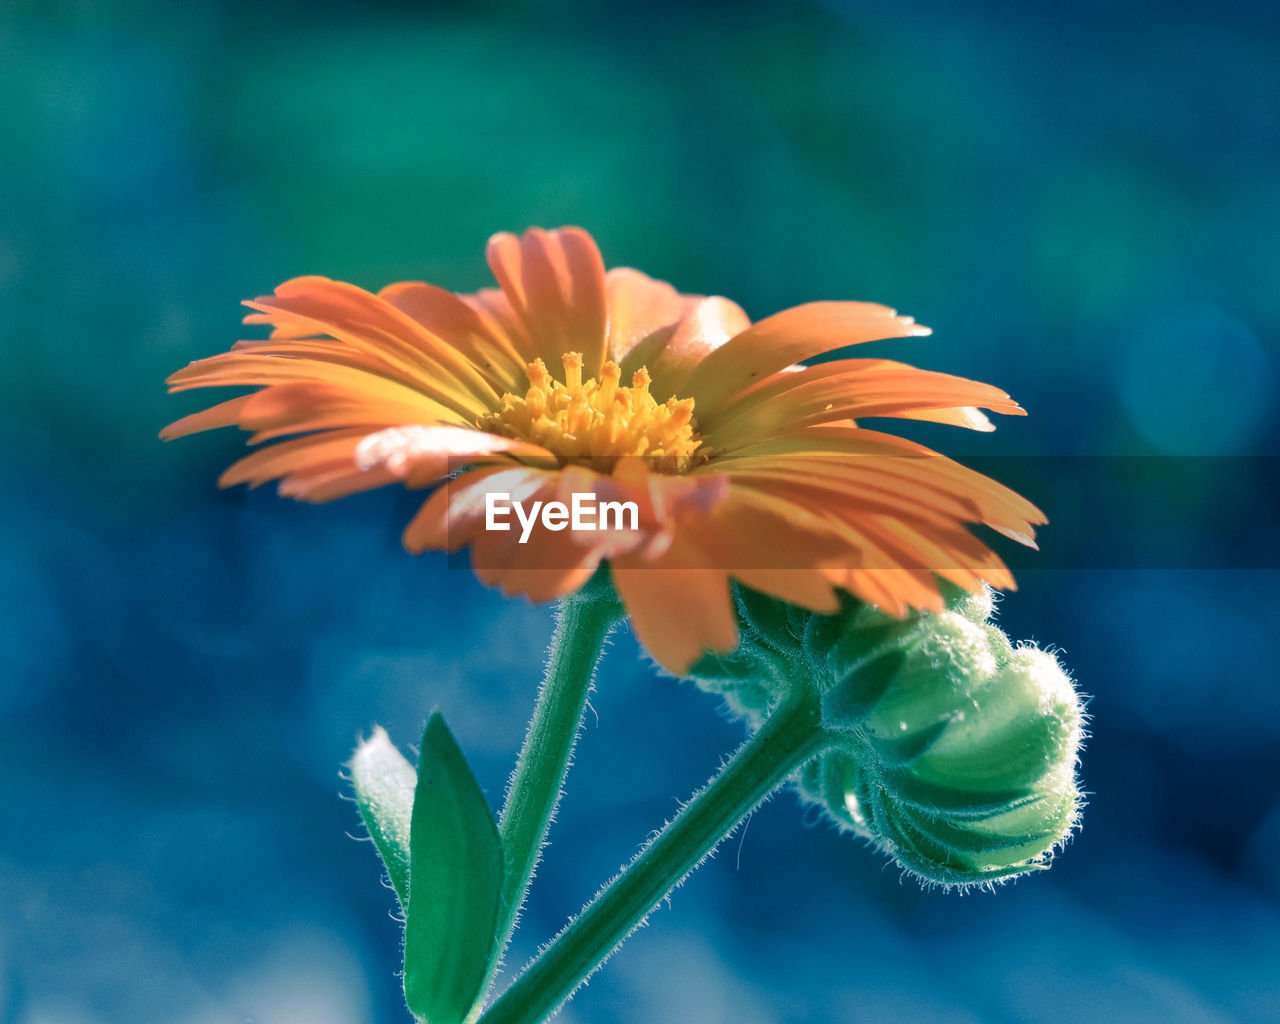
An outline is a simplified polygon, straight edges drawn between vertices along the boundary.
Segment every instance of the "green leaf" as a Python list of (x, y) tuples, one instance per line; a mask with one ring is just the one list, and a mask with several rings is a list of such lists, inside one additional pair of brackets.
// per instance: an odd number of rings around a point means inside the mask
[(408, 908), (411, 814), (417, 777), (413, 768), (392, 744), (384, 730), (377, 726), (371, 737), (359, 745), (350, 764), (351, 775), (361, 816), (383, 862), (402, 908)]
[(424, 734), (411, 819), (409, 901), (406, 924), (404, 989), (409, 1010), (431, 1024), (460, 1024), (481, 996), (490, 963), (497, 950), (497, 923), (504, 867), (502, 847), (490, 809), (458, 746), (438, 712), (432, 712)]

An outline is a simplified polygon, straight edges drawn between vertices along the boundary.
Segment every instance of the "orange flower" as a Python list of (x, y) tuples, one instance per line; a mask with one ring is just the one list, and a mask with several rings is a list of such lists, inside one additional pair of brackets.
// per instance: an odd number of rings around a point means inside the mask
[[(846, 345), (930, 332), (882, 305), (818, 301), (751, 323), (739, 306), (724, 298), (687, 296), (630, 268), (607, 271), (589, 234), (568, 228), (493, 237), (486, 256), (501, 288), (460, 296), (418, 281), (392, 284), (377, 294), (321, 277), (298, 277), (250, 303), (246, 322), (272, 324), (270, 339), (238, 342), (230, 352), (195, 362), (168, 379), (172, 391), (214, 386), (251, 386), (260, 389), (179, 420), (161, 434), (166, 439), (230, 424), (252, 432), (249, 444), (276, 441), (230, 466), (220, 485), (278, 481), (281, 495), (320, 502), (391, 483), (436, 488), (404, 532), (408, 550), (471, 548), (476, 572), (485, 583), (541, 601), (574, 591), (606, 560), (639, 638), (666, 667), (681, 673), (706, 649), (729, 650), (737, 641), (728, 578), (817, 611), (835, 611), (840, 587), (892, 614), (941, 606), (937, 575), (968, 589), (1013, 586), (1008, 569), (967, 527), (981, 523), (1030, 546), (1042, 513), (1008, 489), (915, 443), (857, 425), (865, 417), (901, 417), (993, 430), (979, 407), (1009, 415), (1023, 412), (1005, 393), (991, 386), (882, 359), (841, 359), (804, 367), (803, 361)], [(489, 529), (487, 494), (504, 494), (521, 503), (570, 501), (575, 493), (634, 505), (634, 522), (618, 514), (608, 530), (563, 529), (544, 518), (523, 529)]]

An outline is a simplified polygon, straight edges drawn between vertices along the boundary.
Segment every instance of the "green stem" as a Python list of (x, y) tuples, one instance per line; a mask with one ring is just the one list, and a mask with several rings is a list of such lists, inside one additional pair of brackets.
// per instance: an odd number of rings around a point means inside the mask
[(806, 690), (781, 705), (720, 771), (638, 856), (572, 921), (480, 1019), (481, 1024), (538, 1024), (555, 1011), (607, 958), (653, 909), (725, 838), (798, 767), (821, 751), (830, 741), (820, 724), (820, 710), (816, 694)]
[[(499, 825), (506, 866), (497, 932), (505, 949), (539, 859), (548, 828), (557, 807), (594, 673), (606, 637), (622, 614), (614, 596), (595, 596), (589, 587), (560, 602), (545, 675), (523, 747), (510, 782)], [(497, 971), (497, 957), (489, 975)]]

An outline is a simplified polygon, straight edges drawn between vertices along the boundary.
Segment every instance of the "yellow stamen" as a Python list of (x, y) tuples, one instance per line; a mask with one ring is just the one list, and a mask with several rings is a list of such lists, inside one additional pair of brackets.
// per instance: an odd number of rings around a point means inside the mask
[(617, 392), (621, 376), (621, 369), (615, 362), (608, 362), (602, 369), (600, 380), (601, 382), (599, 391), (601, 407), (606, 409), (612, 403)]
[(621, 369), (616, 362), (606, 362), (597, 378), (582, 381), (583, 358), (579, 352), (563, 355), (565, 382), (553, 378), (540, 358), (526, 368), (530, 386), (523, 397), (513, 393), (504, 394), (495, 412), (481, 419), (477, 426), (487, 431), (541, 444), (566, 463), (571, 462), (610, 472), (620, 456), (645, 456), (657, 471), (671, 473), (682, 473), (698, 462), (701, 443), (693, 417), (694, 399), (671, 399), (659, 405), (648, 390), (652, 379), (645, 367), (634, 372), (631, 388), (620, 387)]
[(533, 388), (544, 388), (551, 379), (545, 364), (541, 358), (536, 358), (526, 369), (527, 376)]
[(568, 389), (572, 391), (580, 388), (582, 383), (581, 377), (582, 365), (582, 353), (570, 352), (564, 354), (562, 358), (566, 376), (566, 382)]

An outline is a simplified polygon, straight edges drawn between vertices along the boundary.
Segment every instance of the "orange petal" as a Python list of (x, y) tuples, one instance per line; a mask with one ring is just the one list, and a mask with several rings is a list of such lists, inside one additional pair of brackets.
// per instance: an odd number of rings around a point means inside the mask
[[(658, 401), (695, 394), (689, 381), (699, 363), (750, 326), (749, 318), (736, 303), (721, 297), (691, 298), (683, 315), (669, 335), (662, 338), (661, 345), (652, 353), (644, 352), (645, 346), (638, 346), (624, 366), (624, 373), (629, 373), (643, 364), (648, 366), (653, 378), (651, 392)], [(700, 398), (695, 413), (700, 416)]]
[(362, 469), (384, 466), (394, 475), (413, 488), (426, 486), (452, 470), (490, 456), (503, 455), (524, 458), (540, 458), (554, 464), (554, 455), (538, 445), (482, 431), (446, 425), (425, 425), (412, 424), (394, 426), (365, 436), (356, 450), (356, 460)]
[[(995, 553), (969, 531), (967, 524), (981, 520), (981, 514), (960, 490), (949, 505), (925, 509), (915, 498), (929, 497), (908, 482), (898, 494), (886, 485), (883, 497), (872, 497), (855, 476), (824, 476), (810, 467), (794, 467), (779, 459), (772, 473), (752, 475), (730, 470), (731, 498), (718, 511), (704, 544), (719, 563), (748, 584), (820, 611), (822, 591), (784, 593), (767, 579), (771, 571), (782, 582), (798, 588), (804, 584), (788, 578), (787, 569), (799, 576), (806, 569), (845, 586), (848, 572), (882, 574), (856, 577), (863, 596), (873, 593), (887, 609), (934, 608), (941, 602), (933, 575), (939, 574), (972, 591), (983, 580), (1003, 589), (1012, 584), (1011, 575)], [(759, 537), (777, 538), (772, 544), (760, 545)], [(766, 571), (758, 576), (743, 566)]]
[(914, 519), (933, 524), (941, 528), (950, 528), (959, 523), (979, 521), (975, 507), (952, 494), (904, 484), (896, 479), (885, 480), (869, 473), (842, 473), (838, 467), (800, 465), (780, 460), (778, 464), (749, 470), (735, 467), (727, 471), (734, 484), (776, 494), (804, 507), (841, 518), (847, 515), (866, 514), (909, 515)]
[(317, 340), (324, 333), (312, 325), (299, 321), (293, 321), (277, 324), (275, 314), (256, 312), (244, 315), (242, 322), (248, 325), (271, 325), (272, 329), (269, 336), (270, 341)]
[(255, 451), (232, 464), (220, 477), (218, 483), (220, 487), (229, 487), (244, 483), (256, 487), (273, 479), (293, 473), (305, 473), (318, 467), (330, 467), (339, 462), (345, 462), (349, 468), (356, 468), (355, 448), (366, 433), (359, 430), (331, 431), (279, 443)]
[(838, 526), (822, 514), (822, 510), (789, 499), (778, 491), (743, 484), (732, 476), (728, 497), (709, 517), (687, 524), (686, 532), (695, 533), (700, 544), (713, 558), (716, 563), (736, 575), (752, 569), (789, 569), (810, 568), (839, 557)]
[(159, 435), (162, 440), (171, 440), (206, 430), (238, 425), (241, 412), (251, 396), (243, 396), (218, 404), (206, 409), (179, 419), (163, 428)]
[(981, 432), (991, 432), (995, 430), (995, 424), (977, 407), (967, 406), (965, 407), (929, 409), (915, 409), (907, 411), (900, 411), (896, 415), (901, 418), (934, 422), (947, 425), (956, 426)]
[(940, 611), (944, 603), (935, 583), (928, 572), (899, 568), (852, 568), (832, 579), (860, 600), (874, 605), (887, 614), (900, 619), (905, 617), (914, 609)]
[(419, 401), (396, 401), (352, 387), (303, 380), (267, 386), (257, 393), (224, 402), (170, 424), (160, 435), (166, 440), (204, 430), (235, 424), (244, 430), (257, 432), (250, 442), (255, 444), (289, 434), (348, 427), (363, 427), (369, 430), (430, 416), (430, 410)]
[(510, 531), (486, 530), (485, 494), (499, 490), (526, 504), (555, 497), (558, 473), (524, 467), (491, 467), (472, 471), (438, 489), (421, 508), (404, 533), (405, 548), (415, 553), (430, 549), (456, 551), (470, 544), (475, 575), (487, 585), (500, 587), (507, 595), (522, 595), (536, 601), (548, 600), (581, 587), (597, 568), (603, 553), (599, 546), (583, 544), (568, 531), (552, 532), (538, 527), (526, 543), (520, 544), (520, 525), (512, 520)]
[(986, 491), (987, 478), (975, 473), (975, 479), (954, 476), (950, 468), (957, 465), (939, 455), (903, 456), (899, 454), (881, 455), (851, 451), (844, 453), (802, 454), (723, 458), (715, 464), (735, 482), (803, 494), (802, 504), (857, 511), (866, 510), (948, 524), (984, 521), (988, 516), (1022, 525), (1035, 506), (990, 501)]
[(869, 303), (847, 302), (816, 302), (788, 309), (758, 322), (707, 355), (690, 374), (685, 390), (696, 399), (699, 416), (705, 416), (721, 408), (750, 386), (772, 374), (816, 355), (858, 343), (888, 338), (929, 334), (928, 329), (887, 307)]
[(446, 290), (421, 282), (398, 282), (384, 288), (377, 294), (420, 324), (432, 335), (446, 340), (466, 358), (500, 393), (518, 390), (524, 381), (524, 369), (530, 358), (519, 350), (504, 331), (497, 330), (460, 297)]
[(194, 362), (170, 376), (166, 382), (172, 392), (204, 387), (235, 386), (267, 386), (281, 384), (324, 384), (419, 409), (417, 420), (440, 420), (457, 423), (471, 422), (473, 418), (459, 413), (452, 404), (444, 404), (405, 383), (349, 366), (306, 358), (287, 358), (232, 351)]
[(578, 543), (568, 531), (548, 534), (540, 530), (541, 536), (532, 536), (526, 544), (511, 543), (499, 551), (482, 542), (472, 544), (472, 564), (479, 579), (487, 585), (497, 587), (508, 596), (524, 596), (535, 602), (551, 600), (577, 589), (587, 582), (599, 567), (604, 552), (596, 545)]
[(300, 382), (269, 387), (251, 396), (244, 406), (240, 419), (242, 429), (254, 431), (253, 444), (291, 434), (340, 428), (361, 427), (368, 432), (421, 417), (423, 410), (417, 405), (389, 401), (357, 391), (320, 384)]
[[(500, 588), (507, 596), (524, 596), (535, 602), (550, 600), (576, 589), (585, 583), (597, 569), (604, 554), (603, 546), (567, 531), (550, 532), (537, 523), (526, 543), (520, 543), (521, 525), (513, 520), (510, 531), (473, 530), (470, 534), (471, 562), (477, 577), (486, 585)], [(555, 499), (554, 475), (549, 475), (536, 490), (522, 498), (528, 508), (533, 501)]]
[(811, 568), (789, 569), (747, 568), (734, 573), (735, 578), (750, 588), (821, 614), (833, 614), (839, 610), (840, 602), (837, 591), (825, 575)]
[(404, 531), (404, 546), (414, 554), (430, 549), (440, 549), (455, 553), (466, 544), (483, 537), (505, 538), (515, 531), (505, 533), (486, 531), (486, 494), (491, 491), (509, 493), (513, 501), (536, 501), (540, 492), (554, 487), (553, 471), (520, 466), (492, 466), (468, 472), (436, 489)]
[(899, 437), (857, 427), (826, 425), (783, 434), (772, 440), (739, 450), (733, 457), (735, 466), (742, 459), (755, 456), (786, 457), (808, 456), (801, 465), (858, 467), (903, 480), (912, 487), (935, 488), (970, 503), (974, 511), (973, 521), (982, 522), (1025, 545), (1034, 547), (1034, 525), (1044, 525), (1048, 520), (1036, 506), (1009, 488), (926, 447)]
[[(990, 385), (947, 374), (928, 371), (890, 360), (844, 360), (777, 374), (750, 389), (717, 415), (701, 415), (698, 423), (709, 444), (722, 451), (776, 434), (780, 430), (869, 417), (910, 417), (913, 413), (981, 406), (1005, 414), (1021, 415), (1025, 413), (1006, 393)], [(982, 423), (990, 430), (990, 422), (981, 416)]]
[(326, 338), (311, 338), (281, 341), (273, 337), (268, 339), (246, 339), (235, 342), (231, 348), (232, 352), (292, 358), (305, 358), (310, 360), (350, 367), (377, 376), (399, 381), (403, 377), (393, 364), (369, 352), (362, 352), (340, 341)]
[(583, 354), (583, 374), (587, 379), (598, 375), (605, 360), (607, 318), (604, 265), (593, 239), (580, 228), (564, 228), (549, 232), (534, 228), (519, 237), (505, 233), (495, 235), (488, 244), (487, 257), (491, 269), (535, 349), (548, 367), (560, 367), (562, 354), (573, 351)]
[(904, 552), (903, 563), (909, 564), (908, 559), (915, 559), (919, 567), (946, 578), (971, 591), (978, 589), (978, 580), (984, 580), (1000, 590), (1013, 587), (1013, 577), (998, 555), (968, 531), (958, 528), (948, 532), (936, 532), (899, 520), (886, 517), (876, 517), (868, 523), (868, 532), (882, 540), (886, 548)]
[(248, 301), (244, 304), (271, 316), (274, 323), (306, 326), (393, 365), (413, 386), (447, 405), (476, 416), (486, 411), (499, 396), (463, 354), (386, 300), (345, 282), (312, 276), (292, 279), (278, 286), (274, 294)]
[(726, 573), (712, 563), (700, 568), (667, 569), (651, 567), (634, 568), (619, 560), (611, 565), (614, 584), (630, 616), (635, 634), (653, 657), (672, 673), (683, 676), (705, 651), (725, 652), (734, 649), (739, 639)]
[(475, 312), (491, 334), (506, 337), (520, 356), (522, 368), (539, 357), (539, 353), (503, 291), (499, 288), (480, 289), (477, 293), (458, 295), (459, 299)]
[(280, 496), (312, 503), (321, 503), (384, 486), (394, 482), (395, 478), (384, 469), (364, 471), (344, 463), (325, 467), (318, 467), (306, 473), (291, 474), (282, 479), (278, 489)]
[[(666, 328), (672, 327), (682, 315), (688, 301), (668, 283), (656, 280), (632, 268), (613, 268), (606, 273), (606, 287), (608, 314), (608, 357), (621, 364), (636, 347)], [(623, 380), (628, 379), (639, 365), (624, 364)]]

